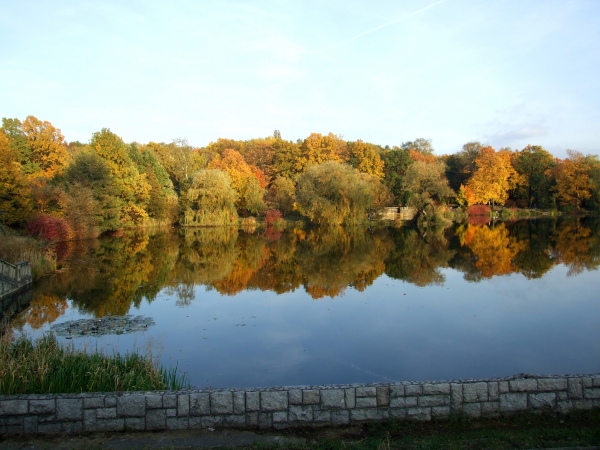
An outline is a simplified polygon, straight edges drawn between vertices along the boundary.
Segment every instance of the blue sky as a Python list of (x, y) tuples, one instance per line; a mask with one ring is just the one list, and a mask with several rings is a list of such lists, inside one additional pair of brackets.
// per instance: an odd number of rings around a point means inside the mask
[(270, 135), (278, 128), (286, 139), (304, 138), (312, 132), (332, 132), (350, 140), (361, 139), (384, 145), (397, 145), (420, 136), (431, 139), (437, 154), (454, 153), (470, 140), (520, 149), (529, 143), (542, 145), (561, 158), (567, 148), (600, 155), (600, 0), (525, 0), (285, 1), (3, 1), (0, 18), (0, 116), (23, 118), (30, 114), (59, 126), (67, 140), (89, 141), (92, 133), (106, 126), (128, 141), (149, 142), (186, 138), (192, 145), (202, 146), (221, 137), (245, 139)]

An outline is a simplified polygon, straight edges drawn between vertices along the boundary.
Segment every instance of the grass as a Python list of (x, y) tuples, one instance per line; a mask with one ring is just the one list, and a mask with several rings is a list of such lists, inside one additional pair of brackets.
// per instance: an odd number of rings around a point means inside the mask
[(46, 274), (56, 270), (56, 256), (52, 248), (33, 238), (9, 234), (4, 234), (0, 240), (0, 258), (8, 262), (13, 264), (20, 261), (29, 261), (31, 265), (33, 279), (35, 280)]
[(145, 356), (134, 353), (106, 355), (100, 352), (90, 353), (59, 345), (55, 336), (50, 334), (36, 340), (25, 337), (20, 337), (13, 341), (7, 337), (0, 339), (0, 395), (96, 392), (184, 389), (189, 387), (186, 376), (178, 373), (176, 369), (165, 369), (154, 364), (150, 355)]

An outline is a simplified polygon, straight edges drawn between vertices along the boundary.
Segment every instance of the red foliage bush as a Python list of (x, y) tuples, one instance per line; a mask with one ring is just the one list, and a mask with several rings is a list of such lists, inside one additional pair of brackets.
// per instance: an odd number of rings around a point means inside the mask
[(265, 216), (265, 221), (268, 227), (274, 225), (276, 221), (282, 219), (282, 213), (277, 209), (270, 209), (266, 211)]
[(68, 222), (64, 219), (45, 214), (40, 214), (29, 221), (26, 227), (26, 231), (33, 236), (50, 241), (65, 241), (73, 238), (73, 234), (72, 229)]
[(282, 232), (272, 227), (267, 227), (264, 233), (265, 238), (269, 241), (275, 241), (280, 239), (282, 235)]
[(491, 212), (491, 208), (489, 206), (485, 205), (475, 205), (467, 207), (467, 212), (469, 216), (490, 216)]

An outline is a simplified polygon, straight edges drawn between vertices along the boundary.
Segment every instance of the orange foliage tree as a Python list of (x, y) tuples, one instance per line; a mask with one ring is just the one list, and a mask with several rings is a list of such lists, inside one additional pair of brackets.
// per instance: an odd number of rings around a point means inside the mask
[(468, 186), (474, 194), (477, 202), (485, 204), (489, 203), (503, 205), (508, 198), (508, 192), (511, 185), (511, 177), (516, 177), (516, 172), (513, 167), (511, 161), (511, 152), (508, 150), (501, 150), (497, 152), (490, 146), (481, 149), (481, 155), (475, 159), (477, 169), (472, 177), (468, 182)]

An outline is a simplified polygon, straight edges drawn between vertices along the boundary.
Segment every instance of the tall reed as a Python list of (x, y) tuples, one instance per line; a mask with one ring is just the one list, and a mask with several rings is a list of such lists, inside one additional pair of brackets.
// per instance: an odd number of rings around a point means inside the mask
[(0, 258), (13, 264), (20, 261), (26, 261), (30, 262), (32, 269), (32, 275), (34, 280), (56, 269), (56, 256), (52, 248), (33, 238), (7, 234), (0, 239)]
[(185, 374), (178, 373), (176, 369), (165, 369), (154, 364), (150, 355), (142, 355), (134, 353), (106, 355), (101, 352), (92, 353), (75, 350), (72, 346), (68, 347), (61, 346), (54, 335), (50, 334), (36, 340), (26, 337), (20, 337), (13, 341), (7, 337), (0, 339), (0, 395), (95, 392), (162, 390), (171, 389), (176, 390), (190, 387)]

